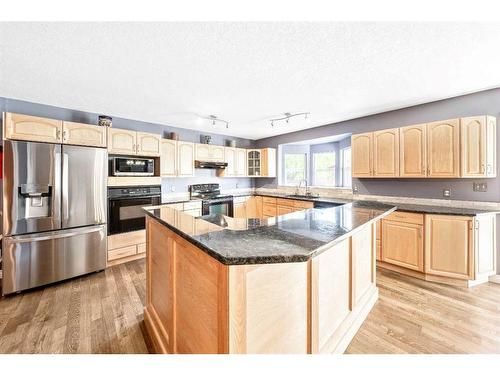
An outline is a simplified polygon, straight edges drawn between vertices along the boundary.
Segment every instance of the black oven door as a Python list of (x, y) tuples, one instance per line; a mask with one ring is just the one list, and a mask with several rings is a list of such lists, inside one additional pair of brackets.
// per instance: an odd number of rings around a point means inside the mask
[(222, 201), (203, 201), (202, 206), (202, 215), (222, 214), (226, 216), (233, 217), (233, 200), (226, 200)]
[(145, 214), (142, 210), (142, 207), (155, 205), (159, 205), (161, 202), (161, 196), (151, 196), (149, 197), (112, 198), (110, 198), (108, 202), (108, 235), (134, 231), (145, 229)]

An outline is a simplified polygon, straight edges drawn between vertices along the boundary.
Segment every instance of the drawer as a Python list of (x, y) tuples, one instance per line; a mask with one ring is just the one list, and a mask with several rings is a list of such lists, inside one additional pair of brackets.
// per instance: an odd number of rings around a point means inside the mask
[(145, 230), (136, 231), (107, 236), (109, 237), (107, 239), (108, 243), (108, 250), (120, 249), (121, 248), (146, 242), (146, 235)]
[(295, 200), (294, 203), (294, 207), (297, 208), (306, 209), (315, 207), (313, 202), (305, 201), (301, 201)]
[(195, 217), (197, 217), (201, 216), (201, 209), (192, 209), (183, 211), (185, 213), (191, 215)]
[(424, 224), (424, 215), (422, 214), (416, 213), (412, 213), (400, 211), (397, 211), (390, 214), (386, 217), (385, 216), (384, 220), (387, 220), (399, 222), (410, 223), (422, 225)]
[(294, 200), (290, 199), (278, 198), (276, 200), (276, 204), (280, 206), (293, 207), (294, 207)]
[(236, 204), (241, 203), (245, 203), (248, 197), (246, 196), (242, 196), (240, 197), (235, 197), (233, 198), (233, 202)]
[(277, 215), (277, 207), (274, 205), (264, 204), (263, 207), (263, 215), (273, 217)]
[(133, 246), (129, 246), (122, 248), (108, 251), (108, 261), (112, 261), (118, 259), (134, 255), (137, 253), (137, 246), (135, 245), (131, 245)]
[(175, 203), (171, 204), (168, 204), (166, 205), (167, 207), (182, 211), (184, 207), (184, 204), (182, 203)]
[(268, 197), (264, 196), (262, 199), (263, 203), (265, 204), (267, 203), (272, 204), (276, 204), (277, 198), (272, 197)]
[(189, 202), (185, 202), (183, 205), (183, 210), (187, 210), (200, 209), (202, 208), (202, 202), (200, 201), (191, 201)]
[(138, 244), (137, 247), (137, 251), (138, 255), (140, 253), (145, 253), (146, 251), (146, 243), (141, 243), (143, 244)]

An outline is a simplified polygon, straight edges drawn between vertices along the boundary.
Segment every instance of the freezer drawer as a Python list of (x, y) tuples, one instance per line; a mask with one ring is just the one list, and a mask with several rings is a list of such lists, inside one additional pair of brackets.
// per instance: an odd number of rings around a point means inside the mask
[(95, 226), (34, 234), (3, 238), (3, 283), (2, 294), (7, 294), (43, 285), (100, 270), (104, 269), (106, 265), (106, 229), (104, 225)]

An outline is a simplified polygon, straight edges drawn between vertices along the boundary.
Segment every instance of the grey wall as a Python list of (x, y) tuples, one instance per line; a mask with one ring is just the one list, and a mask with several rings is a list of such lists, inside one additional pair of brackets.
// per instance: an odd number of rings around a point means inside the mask
[[(236, 140), (237, 147), (253, 147), (254, 141), (240, 138), (225, 136), (208, 132), (201, 133), (197, 131), (135, 120), (126, 119), (113, 116), (113, 114), (105, 114), (113, 117), (113, 127), (131, 130), (148, 132), (160, 134), (166, 138), (170, 132), (174, 131), (178, 133), (180, 140), (196, 142), (200, 142), (200, 134), (210, 134), (212, 137), (212, 143), (218, 145), (224, 145), (226, 140)], [(0, 111), (5, 111), (77, 122), (93, 124), (97, 123), (99, 114), (28, 102), (0, 97)], [(173, 185), (176, 192), (180, 192), (187, 191), (188, 185), (198, 183), (215, 182), (220, 183), (222, 188), (247, 187), (253, 187), (253, 180), (249, 178), (217, 178), (215, 170), (198, 170), (197, 168), (195, 177), (187, 178), (162, 178), (162, 188), (163, 194), (170, 192)]]
[[(476, 93), (388, 112), (300, 131), (263, 139), (256, 141), (256, 147), (276, 147), (280, 144), (305, 140), (346, 133), (360, 133), (414, 124), (430, 122), (445, 119), (486, 114), (499, 117), (500, 111), (500, 88)], [(500, 201), (500, 177), (490, 179), (353, 179), (353, 186), (358, 186), (360, 193), (367, 194), (401, 196), (410, 196), (426, 198), (443, 198), (442, 193), (443, 188), (451, 188), (452, 194), (451, 199), (478, 201)], [(472, 182), (484, 182), (488, 182), (488, 192), (472, 192)], [(256, 181), (256, 187), (267, 186), (276, 186), (277, 180), (271, 180)], [(497, 131), (497, 142), (500, 146), (500, 131)], [(498, 162), (500, 164), (500, 152), (497, 152)]]

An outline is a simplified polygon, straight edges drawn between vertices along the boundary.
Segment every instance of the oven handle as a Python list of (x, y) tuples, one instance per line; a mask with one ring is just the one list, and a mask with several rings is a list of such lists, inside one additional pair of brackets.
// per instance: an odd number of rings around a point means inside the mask
[(108, 200), (111, 201), (128, 199), (132, 199), (136, 198), (140, 199), (147, 198), (161, 198), (161, 195), (140, 195), (135, 196), (117, 197), (108, 197)]

